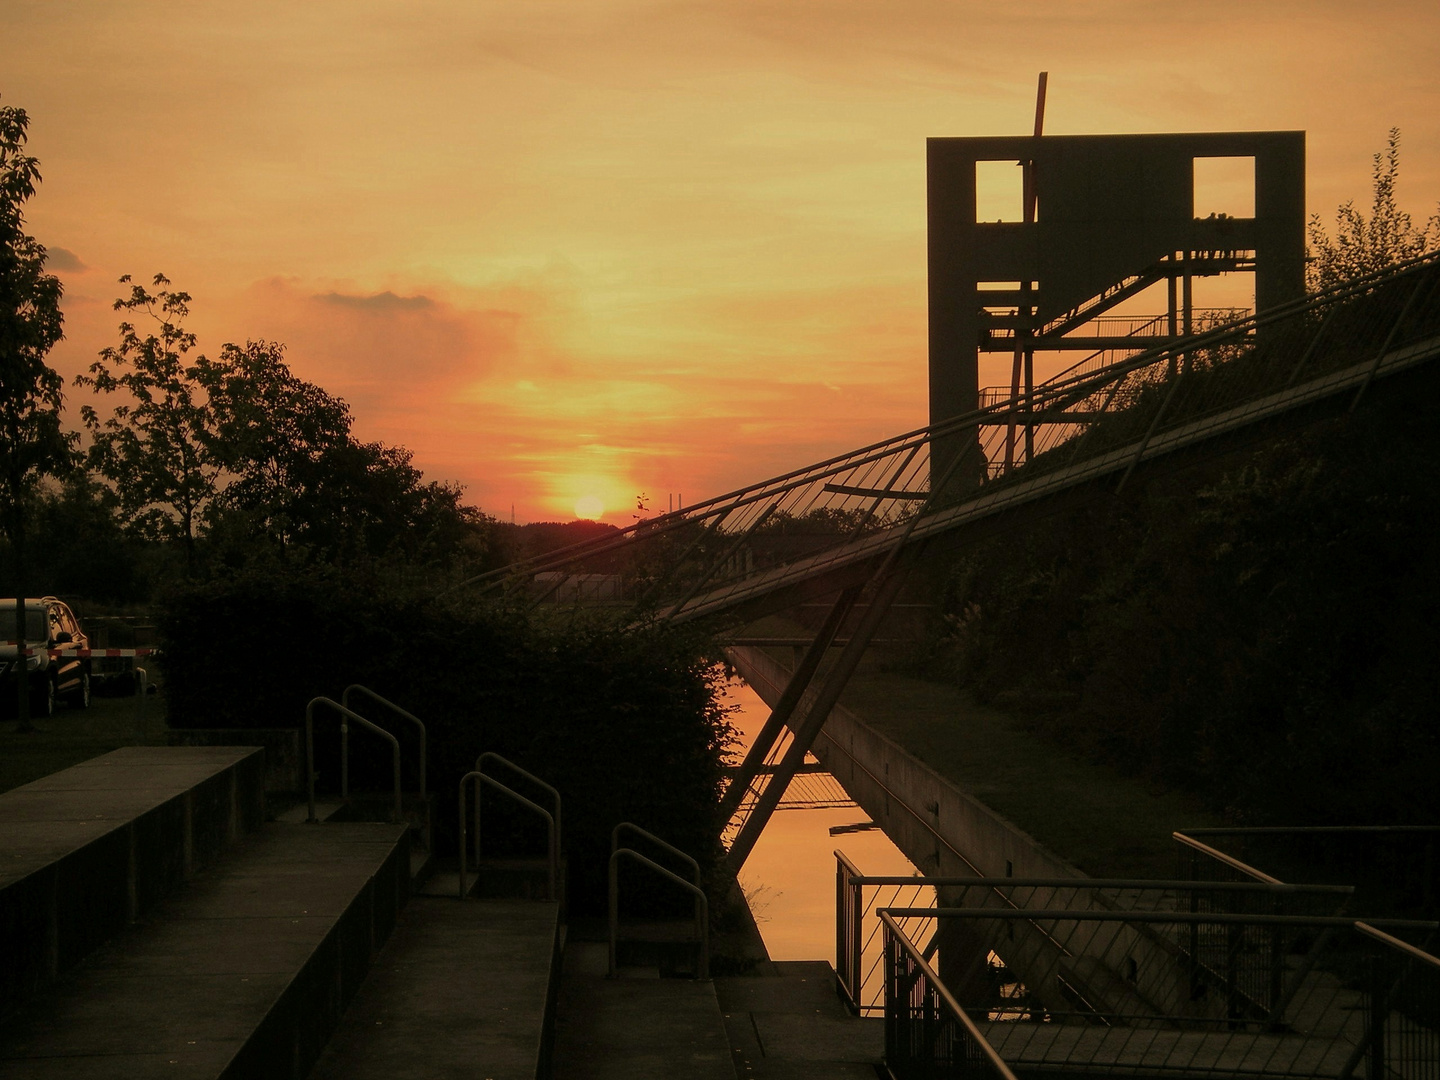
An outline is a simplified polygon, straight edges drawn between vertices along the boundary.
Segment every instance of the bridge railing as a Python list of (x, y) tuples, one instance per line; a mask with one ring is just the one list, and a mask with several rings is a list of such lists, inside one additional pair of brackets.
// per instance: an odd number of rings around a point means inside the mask
[(1173, 344), (1163, 344), (1095, 370), (1083, 370), (1038, 386), (1032, 392), (875, 443), (631, 526), (613, 535), (538, 557), (462, 582), (528, 603), (600, 597), (627, 610), (678, 620), (702, 616), (797, 582), (878, 561), (888, 550), (1072, 485), (1109, 476), (1121, 486), (1143, 460), (1328, 397), (1356, 402), (1375, 378), (1440, 354), (1440, 252), (1269, 311), (1241, 318)]
[(1231, 827), (1188, 829), (1174, 835), (1179, 855), (1181, 878), (1212, 879), (1226, 872), (1225, 866), (1243, 865), (1251, 876), (1288, 880), (1321, 881), (1355, 886), (1357, 892), (1345, 912), (1356, 916), (1433, 917), (1440, 911), (1440, 825), (1394, 825), (1382, 826)]
[(1016, 1080), (1015, 1074), (987, 1040), (975, 1022), (956, 1001), (918, 947), (890, 914), (879, 916), (884, 929), (885, 981), (885, 1065), (895, 1080), (929, 1080), (934, 1077), (991, 1078), (998, 1080)]
[[(943, 907), (879, 912), (883, 923), (901, 936), (900, 921), (923, 914), (960, 941), (994, 943), (991, 952), (1004, 959), (1008, 925), (1031, 921), (1045, 926), (1066, 945), (1084, 939), (1084, 951), (1067, 949), (1054, 984), (1018, 990), (1027, 1008), (1014, 1009), (1017, 988), (975, 978), (941, 947), (935, 969), (958, 1007), (974, 1020), (981, 1036), (1015, 1072), (1075, 1070), (1172, 1074), (1434, 1077), (1440, 1067), (1440, 961), (1427, 951), (1440, 923), (1396, 920), (1362, 924), (1345, 918), (1256, 914)], [(898, 985), (911, 976), (908, 963), (886, 946), (886, 981)], [(922, 944), (910, 941), (913, 952), (928, 956)], [(887, 1018), (894, 999), (887, 991)]]
[[(883, 1007), (883, 958), (880, 910), (890, 910), (929, 961), (940, 953), (940, 970), (949, 978), (962, 961), (992, 970), (966, 970), (965, 981), (993, 982), (1002, 971), (1009, 984), (1022, 986), (1042, 1000), (1055, 997), (1068, 965), (1096, 963), (1111, 946), (1090, 924), (1051, 923), (1045, 920), (1021, 918), (1000, 928), (1004, 943), (977, 957), (972, 947), (977, 939), (951, 938), (949, 958), (932, 912), (937, 906), (1003, 909), (1022, 913), (1034, 910), (1125, 911), (1276, 916), (1327, 916), (1335, 914), (1355, 890), (1346, 886), (1284, 884), (1276, 882), (1125, 879), (932, 877), (862, 874), (842, 852), (836, 850), (836, 973), (842, 997), (860, 1015), (878, 1015)], [(1250, 978), (1259, 1009), (1270, 1009), (1280, 960), (1268, 952), (1270, 966)], [(1137, 952), (1150, 951), (1147, 968), (1174, 954), (1172, 945), (1151, 935), (1136, 943)], [(1191, 923), (1179, 948), (1192, 957), (1203, 957), (1212, 943), (1200, 939), (1199, 923)], [(1029, 1011), (1022, 992), (1011, 993), (1008, 1008), (1018, 1015)]]

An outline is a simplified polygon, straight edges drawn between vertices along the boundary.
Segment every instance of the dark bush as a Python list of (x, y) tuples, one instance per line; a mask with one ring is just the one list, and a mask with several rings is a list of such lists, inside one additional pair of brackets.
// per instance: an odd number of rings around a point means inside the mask
[[(558, 787), (564, 796), (564, 848), (569, 860), (570, 902), (580, 911), (603, 906), (610, 829), (620, 820), (633, 820), (708, 863), (718, 854), (716, 812), (722, 751), (729, 732), (703, 642), (686, 632), (663, 626), (618, 629), (577, 615), (532, 616), (472, 602), (441, 604), (357, 587), (335, 572), (322, 570), (248, 575), (202, 584), (172, 599), (164, 621), (166, 690), (171, 725), (182, 727), (266, 727), (302, 725), (307, 701), (320, 694), (338, 700), (347, 684), (360, 682), (412, 711), (428, 725), (430, 789), (436, 794), (437, 848), (455, 851), (456, 784), (482, 751), (495, 750)], [(389, 754), (371, 734), (351, 728), (352, 788), (384, 791), (389, 782)], [(323, 787), (338, 783), (338, 716), (322, 711), (316, 721), (316, 761)], [(490, 797), (486, 800), (486, 845), (541, 841)], [(409, 734), (401, 734), (406, 758), (415, 761)], [(406, 788), (413, 791), (417, 778), (407, 764)]]

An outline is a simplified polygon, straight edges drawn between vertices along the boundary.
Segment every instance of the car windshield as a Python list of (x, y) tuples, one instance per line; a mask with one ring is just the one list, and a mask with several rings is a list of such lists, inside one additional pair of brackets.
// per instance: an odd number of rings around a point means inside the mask
[[(45, 608), (27, 606), (25, 614), (26, 618), (25, 639), (29, 642), (49, 640)], [(15, 605), (11, 603), (0, 608), (0, 641), (15, 642)]]

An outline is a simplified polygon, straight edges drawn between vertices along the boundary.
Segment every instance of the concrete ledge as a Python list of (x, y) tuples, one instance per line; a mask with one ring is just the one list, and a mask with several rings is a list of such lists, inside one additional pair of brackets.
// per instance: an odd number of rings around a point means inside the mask
[(133, 747), (115, 751), (0, 795), (0, 956), (0, 1015), (10, 1011), (149, 909), (177, 885), (209, 863), (232, 841), (263, 822), (262, 752), (249, 748), (184, 749)]
[(285, 794), (301, 793), (306, 790), (301, 743), (302, 728), (239, 729), (174, 728), (168, 731), (167, 738), (170, 746), (260, 746), (265, 750), (264, 784), (266, 793)]
[(152, 916), (96, 951), (84, 966), (0, 1024), (0, 1076), (35, 1078), (104, 1076), (303, 1080), (359, 988), (408, 891), (408, 837), (403, 826), (362, 824), (271, 826), (239, 844), (231, 855), (156, 908)]

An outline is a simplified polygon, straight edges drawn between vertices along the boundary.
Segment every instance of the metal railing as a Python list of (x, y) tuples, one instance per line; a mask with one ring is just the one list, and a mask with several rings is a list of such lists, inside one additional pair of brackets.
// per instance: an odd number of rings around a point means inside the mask
[[(1001, 908), (1023, 913), (1031, 909), (1126, 910), (1275, 915), (1333, 916), (1353, 893), (1352, 887), (1235, 881), (1061, 878), (910, 877), (895, 875), (862, 875), (842, 852), (836, 851), (836, 973), (842, 997), (862, 1016), (881, 1012), (883, 992), (880, 910), (906, 910), (901, 925), (928, 959), (939, 945), (934, 917), (917, 913), (933, 911), (936, 905)], [(1054, 979), (1058, 966), (1093, 952), (1093, 943), (1083, 935), (1062, 936), (1040, 919), (1023, 919), (1005, 926), (1003, 960), (1018, 982), (1040, 986)], [(1150, 948), (1166, 952), (1171, 946), (1152, 939)], [(1193, 954), (1201, 943), (1195, 939), (1186, 943)]]
[[(606, 537), (558, 550), (466, 581), (532, 604), (567, 594), (565, 581), (606, 581), (606, 595), (623, 599), (632, 617), (647, 611), (672, 622), (702, 618), (823, 578), (838, 588), (864, 579), (894, 551), (1075, 487), (1105, 479), (1122, 487), (1139, 464), (1325, 400), (1353, 404), (1374, 380), (1440, 359), (1440, 305), (1430, 302), (1440, 281), (1440, 252), (1432, 254), (1107, 365), (1036, 386), (1032, 393), (841, 454), (629, 527)], [(1028, 416), (1045, 416), (1017, 453), (1013, 430)]]
[[(919, 908), (936, 905), (935, 886), (922, 877), (865, 877), (842, 851), (836, 850), (836, 943), (835, 966), (838, 988), (848, 1007), (859, 1015), (878, 1015), (883, 1009), (883, 955), (880, 920), (874, 914), (882, 907)], [(929, 928), (928, 923), (906, 929), (914, 939), (922, 940)]]
[(1279, 884), (1280, 880), (1196, 839), (1191, 835), (1178, 831), (1171, 834), (1177, 844), (1179, 861), (1178, 877), (1185, 881), (1232, 882), (1252, 881), (1268, 884)]
[(1181, 876), (1214, 877), (1221, 872), (1216, 862), (1245, 865), (1254, 874), (1264, 871), (1287, 880), (1325, 881), (1356, 886), (1356, 895), (1347, 913), (1358, 916), (1433, 917), (1440, 908), (1440, 825), (1391, 825), (1383, 826), (1304, 826), (1216, 827), (1189, 829), (1173, 835), (1179, 847)]
[[(973, 954), (948, 957), (942, 944), (938, 964), (958, 1008), (968, 1013), (1000, 1056), (1016, 1071), (1069, 1070), (1222, 1076), (1257, 1074), (1349, 1078), (1365, 1060), (1367, 1077), (1435, 1077), (1440, 1055), (1440, 961), (1404, 938), (1432, 942), (1440, 923), (1388, 919), (1367, 925), (1336, 917), (1261, 914), (941, 907), (937, 909), (882, 910), (880, 918), (900, 936), (905, 917), (924, 916), (964, 931), (953, 938)], [(992, 982), (966, 977), (977, 948), (993, 947), (1003, 960), (1011, 946), (1006, 927), (1023, 922), (1038, 922), (1068, 948), (1052, 970), (1026, 985), (1029, 1023), (1007, 1019)], [(912, 970), (887, 946), (887, 984)], [(912, 940), (913, 953), (926, 955)]]
[[(549, 795), (553, 801), (552, 813), (554, 824), (556, 852), (560, 851), (563, 841), (562, 818), (562, 798), (560, 792), (552, 785), (496, 752), (488, 751), (480, 753), (474, 764), (474, 771), (483, 773), (486, 762), (494, 762), (502, 765), (516, 775), (528, 781)], [(480, 827), (480, 813), (479, 798), (477, 797), (474, 812), (474, 823), (477, 864), (479, 857)]]
[(701, 885), (701, 869), (698, 861), (682, 850), (632, 822), (625, 821), (616, 825), (612, 831), (611, 844), (612, 855), (620, 848), (619, 839), (622, 831), (628, 831), (648, 841), (662, 850), (676, 857), (690, 867), (693, 881), (697, 887)]
[(392, 744), (393, 764), (394, 799), (392, 821), (399, 824), (403, 819), (400, 746), (398, 739), (391, 733), (344, 705), (324, 696), (318, 696), (307, 703), (305, 722), (308, 807), (308, 822), (316, 822), (315, 780), (317, 775), (314, 765), (313, 732), (313, 714), (317, 705), (326, 706), (339, 713), (341, 720), (341, 733), (342, 747), (348, 746), (348, 720), (354, 720)]
[(557, 822), (555, 817), (546, 809), (489, 775), (477, 770), (465, 774), (459, 782), (459, 896), (463, 899), (467, 894), (467, 853), (468, 847), (466, 801), (466, 784), (473, 780), (475, 784), (475, 845), (477, 879), (480, 871), (481, 838), (480, 833), (481, 818), (480, 813), (481, 789), (487, 784), (542, 818), (547, 824), (547, 899), (557, 901), (557, 883), (559, 875), (559, 854)]
[[(651, 833), (630, 822), (621, 822), (612, 831), (612, 849), (608, 865), (608, 976), (616, 977), (619, 922), (619, 892), (618, 865), (621, 857), (629, 858), (647, 867), (691, 893), (695, 897), (694, 920), (698, 954), (695, 977), (701, 981), (709, 978), (709, 901), (700, 883), (700, 868), (698, 862), (686, 853)], [(631, 831), (686, 862), (692, 869), (694, 880), (689, 881), (632, 848), (618, 846), (622, 829)]]
[(1017, 1079), (1012, 1071), (972, 1019), (951, 994), (927, 960), (890, 914), (882, 911), (879, 918), (884, 930), (885, 982), (885, 1065), (895, 1080), (932, 1080), (936, 1077)]
[[(400, 706), (365, 686), (360, 684), (351, 684), (342, 692), (341, 705), (351, 709), (350, 700), (352, 692), (357, 692), (384, 706), (399, 716), (413, 723), (419, 730), (419, 794), (423, 801), (427, 796), (427, 768), (428, 752), (426, 727), (420, 719)], [(342, 792), (348, 794), (348, 735), (342, 727)]]
[(1369, 975), (1371, 1008), (1366, 1041), (1343, 1070), (1340, 1080), (1349, 1080), (1363, 1057), (1366, 1077), (1400, 1076), (1408, 1080), (1437, 1080), (1440, 1076), (1440, 1052), (1436, 1052), (1440, 1034), (1440, 959), (1362, 921), (1356, 924), (1357, 931), (1385, 946)]

